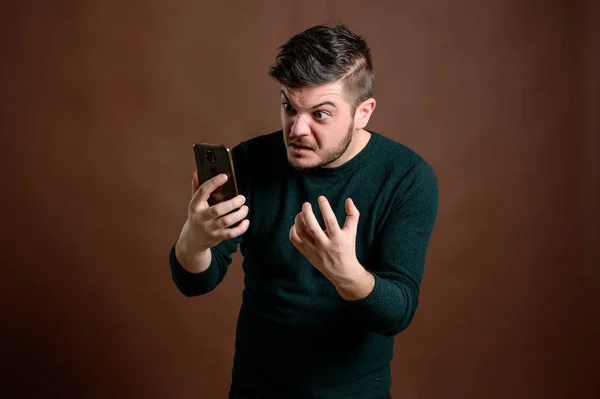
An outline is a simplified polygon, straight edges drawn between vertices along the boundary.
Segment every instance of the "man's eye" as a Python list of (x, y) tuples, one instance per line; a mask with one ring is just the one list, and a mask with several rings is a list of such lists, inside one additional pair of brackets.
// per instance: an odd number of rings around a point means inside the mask
[(295, 111), (293, 107), (288, 103), (282, 103), (284, 110), (289, 113), (293, 113)]
[(318, 119), (325, 119), (329, 117), (329, 116), (326, 112), (320, 111), (318, 111), (314, 113), (314, 116)]

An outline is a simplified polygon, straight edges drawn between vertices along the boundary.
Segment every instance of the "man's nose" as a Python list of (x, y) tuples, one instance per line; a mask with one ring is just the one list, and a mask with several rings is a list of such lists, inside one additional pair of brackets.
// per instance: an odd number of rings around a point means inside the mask
[(297, 114), (294, 119), (291, 129), (290, 133), (294, 136), (302, 136), (310, 134), (309, 117), (308, 115)]

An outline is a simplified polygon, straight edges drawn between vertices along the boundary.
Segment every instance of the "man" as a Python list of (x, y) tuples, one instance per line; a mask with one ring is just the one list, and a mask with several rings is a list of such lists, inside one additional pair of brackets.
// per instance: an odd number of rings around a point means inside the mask
[(211, 292), (222, 280), (231, 262), (231, 255), (240, 244), (245, 275), (245, 285), (237, 327), (230, 398), (357, 398), (361, 399), (390, 398), (391, 377), (390, 370), (394, 336), (408, 327), (415, 313), (428, 244), (437, 214), (438, 192), (436, 176), (430, 165), (412, 150), (380, 134), (364, 129), (375, 108), (373, 73), (370, 52), (365, 41), (342, 25), (313, 27), (295, 36), (280, 48), (276, 63), (268, 73), (281, 84), (281, 110), (282, 130), (245, 141), (231, 149), (241, 196), (213, 206), (207, 205), (208, 196), (225, 181), (218, 176), (200, 185), (194, 171), (188, 218), (169, 256), (174, 283), (184, 295), (195, 296)]

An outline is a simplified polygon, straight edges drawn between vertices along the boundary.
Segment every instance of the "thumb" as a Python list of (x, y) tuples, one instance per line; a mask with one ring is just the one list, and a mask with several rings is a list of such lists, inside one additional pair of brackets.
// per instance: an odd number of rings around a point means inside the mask
[(358, 223), (360, 213), (352, 200), (348, 198), (345, 203), (345, 205), (347, 216), (344, 225), (343, 230), (356, 230)]

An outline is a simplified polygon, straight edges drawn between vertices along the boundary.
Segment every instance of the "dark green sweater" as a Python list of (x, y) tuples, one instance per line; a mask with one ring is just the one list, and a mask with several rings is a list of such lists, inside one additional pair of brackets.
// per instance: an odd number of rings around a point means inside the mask
[[(245, 287), (238, 321), (233, 368), (233, 383), (248, 387), (275, 398), (351, 398), (370, 399), (386, 393), (391, 387), (390, 364), (393, 354), (393, 336), (408, 327), (416, 310), (428, 244), (437, 214), (438, 189), (436, 176), (430, 165), (415, 152), (403, 145), (374, 132), (366, 147), (355, 157), (339, 167), (309, 172), (298, 172), (288, 166), (281, 131), (244, 141), (232, 149), (240, 191), (248, 199), (250, 227), (242, 237), (223, 242), (212, 249), (212, 262), (207, 270), (198, 274), (189, 273), (179, 265), (171, 248), (170, 265), (174, 282), (183, 295), (194, 296), (205, 294), (217, 287), (224, 277), (239, 243), (242, 255)], [(366, 299), (353, 302), (343, 300), (332, 285), (289, 241), (289, 231), (304, 201), (310, 202), (320, 224), (324, 226), (317, 199), (321, 194), (327, 197), (342, 227), (346, 217), (344, 203), (347, 197), (352, 198), (360, 213), (356, 242), (356, 252), (359, 262), (376, 277), (374, 290)]]

